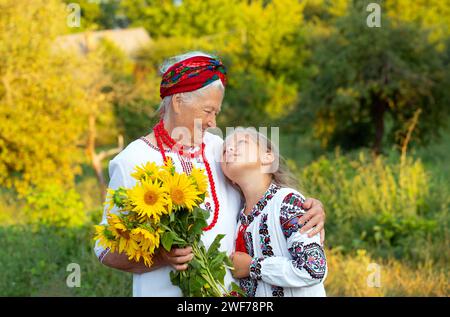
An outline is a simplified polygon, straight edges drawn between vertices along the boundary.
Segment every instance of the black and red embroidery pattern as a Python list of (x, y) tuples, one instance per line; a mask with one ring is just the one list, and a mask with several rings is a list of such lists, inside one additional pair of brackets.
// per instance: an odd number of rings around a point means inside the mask
[[(243, 278), (239, 280), (240, 287), (245, 293), (248, 297), (254, 297), (256, 293), (256, 291), (258, 284), (257, 280), (250, 277), (246, 277), (248, 278)], [(244, 237), (245, 242), (246, 246), (246, 250), (248, 250), (248, 253), (252, 258), (254, 255), (253, 240), (251, 232), (245, 232)]]
[(242, 224), (247, 226), (251, 223), (252, 223), (255, 218), (260, 215), (261, 211), (267, 206), (268, 202), (269, 201), (273, 198), (274, 194), (281, 188), (275, 184), (271, 184), (265, 194), (257, 203), (252, 209), (248, 216), (246, 216), (242, 211), (240, 214), (239, 218)]
[[(249, 226), (255, 218), (261, 215), (258, 231), (259, 235), (259, 245), (262, 251), (263, 257), (254, 258), (250, 266), (250, 274), (249, 279), (241, 279), (240, 284), (241, 288), (246, 292), (247, 296), (255, 296), (258, 283), (262, 278), (261, 265), (265, 258), (275, 256), (271, 244), (271, 240), (268, 228), (268, 214), (266, 213), (261, 214), (264, 209), (280, 188), (277, 184), (271, 184), (264, 196), (263, 196), (253, 208), (249, 215), (247, 216), (243, 213), (240, 214), (240, 223)], [(254, 256), (253, 243), (251, 233), (247, 233), (244, 236), (247, 248), (252, 257)], [(276, 286), (271, 286), (272, 296), (284, 296), (284, 291), (282, 287)]]
[(243, 278), (239, 280), (239, 285), (240, 287), (246, 295), (248, 297), (255, 297), (258, 284), (256, 280), (249, 277), (245, 278)]
[(326, 271), (326, 260), (324, 252), (322, 247), (318, 244), (314, 242), (310, 244), (305, 245), (301, 242), (294, 242), (291, 248), (288, 249), (293, 259), (293, 265), (299, 269), (305, 269), (312, 278), (317, 279), (323, 279), (325, 275)]
[(303, 268), (310, 274), (310, 276), (316, 279), (323, 279), (325, 275), (326, 269), (326, 260), (324, 252), (322, 247), (317, 243), (310, 243), (312, 244), (305, 245), (303, 254), (304, 262)]
[[(324, 277), (326, 270), (326, 258), (322, 247), (317, 243), (313, 243), (305, 245), (301, 242), (294, 242), (289, 249), (295, 267), (306, 270), (311, 277), (317, 279), (321, 279)], [(289, 193), (284, 199), (281, 205), (280, 216), (280, 222), (286, 239), (299, 230), (301, 227), (298, 223), (298, 221), (306, 211), (303, 205), (305, 200), (301, 195), (294, 193)]]
[[(261, 216), (261, 220), (259, 225), (260, 245), (262, 253), (264, 257), (270, 257), (274, 256), (273, 247), (272, 249), (270, 235), (268, 229), (267, 220), (268, 222), (268, 214), (266, 213)], [(272, 285), (271, 288), (272, 292), (272, 296), (277, 297), (284, 297), (284, 289), (281, 287)], [(261, 260), (259, 260), (258, 263), (254, 264), (257, 268), (261, 269)]]
[(277, 286), (272, 286), (271, 288), (272, 292), (272, 296), (275, 297), (284, 297), (284, 291), (283, 287)]
[(294, 266), (300, 269), (304, 267), (305, 262), (304, 255), (304, 251), (303, 242), (294, 242), (292, 245), (288, 250), (291, 255), (293, 260)]
[(273, 250), (271, 244), (270, 246), (271, 240), (270, 236), (269, 234), (267, 222), (268, 218), (268, 214), (263, 214), (259, 225), (260, 243), (261, 250), (263, 255), (266, 257), (274, 256)]
[(252, 257), (254, 256), (254, 252), (253, 243), (252, 233), (250, 232), (245, 232), (244, 236), (245, 246), (246, 244), (246, 249), (249, 255)]
[(283, 233), (287, 239), (294, 233), (298, 231), (302, 227), (297, 223), (301, 216), (306, 212), (303, 206), (305, 199), (301, 196), (295, 193), (291, 193), (286, 196), (282, 202), (280, 209), (280, 221), (282, 228)]
[(261, 274), (261, 262), (265, 259), (261, 257), (258, 258), (254, 258), (251, 263), (250, 268), (250, 278), (254, 280), (260, 280), (262, 279)]

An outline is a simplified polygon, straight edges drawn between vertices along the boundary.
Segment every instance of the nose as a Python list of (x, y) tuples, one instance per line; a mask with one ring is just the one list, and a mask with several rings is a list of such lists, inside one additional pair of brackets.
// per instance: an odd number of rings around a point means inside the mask
[(216, 126), (216, 120), (215, 115), (213, 115), (209, 118), (208, 119), (208, 127), (213, 128), (217, 127)]

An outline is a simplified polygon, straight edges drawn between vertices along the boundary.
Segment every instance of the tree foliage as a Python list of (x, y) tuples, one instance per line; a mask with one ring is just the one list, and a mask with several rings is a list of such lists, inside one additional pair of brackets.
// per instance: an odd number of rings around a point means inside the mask
[(132, 25), (144, 26), (155, 40), (141, 55), (139, 62), (144, 64), (149, 69), (155, 69), (165, 58), (190, 50), (202, 50), (216, 54), (223, 58), (229, 70), (229, 85), (227, 89), (222, 125), (238, 120), (242, 125), (261, 124), (281, 118), (294, 108), (297, 101), (299, 85), (306, 75), (303, 62), (308, 53), (304, 48), (305, 32), (302, 27), (303, 17), (302, 13), (304, 4), (294, 0), (266, 1), (230, 1), (216, 0), (203, 2), (191, 1), (183, 1), (177, 5), (171, 1), (163, 1), (160, 5), (151, 6), (152, 1), (124, 1), (122, 4), (125, 14), (130, 18)]
[[(358, 5), (351, 9), (349, 14), (338, 19), (333, 34), (314, 49), (312, 62), (317, 68), (316, 73), (304, 91), (305, 99), (303, 104), (314, 118), (314, 131), (325, 145), (341, 145), (348, 148), (360, 146), (372, 146), (378, 153), (381, 149), (383, 140), (390, 144), (401, 141), (411, 118), (417, 110), (421, 108), (421, 116), (415, 134), (417, 140), (425, 141), (427, 136), (435, 134), (446, 121), (446, 101), (436, 93), (436, 87), (442, 87), (442, 81), (447, 70), (443, 69), (442, 57), (433, 45), (427, 40), (429, 32), (419, 29), (416, 25), (408, 23), (394, 25), (389, 19), (385, 17), (380, 28), (368, 28), (366, 24), (366, 14)], [(390, 137), (386, 141), (383, 137), (386, 131)], [(390, 126), (385, 126), (388, 121)]]
[[(0, 185), (15, 188), (24, 193), (28, 187), (49, 182), (69, 184), (77, 172), (82, 154), (77, 147), (92, 148), (114, 144), (118, 134), (124, 135), (126, 143), (148, 132), (156, 118), (155, 111), (159, 103), (159, 65), (167, 57), (191, 50), (203, 50), (220, 56), (228, 68), (229, 82), (219, 123), (221, 127), (232, 125), (279, 125), (286, 129), (311, 129), (324, 145), (346, 147), (391, 145), (402, 141), (415, 113), (422, 109), (413, 136), (413, 141), (426, 141), (444, 125), (448, 117), (449, 45), (449, 3), (444, 1), (382, 1), (382, 28), (369, 28), (365, 25), (367, 1), (337, 0), (304, 0), (252, 1), (232, 0), (194, 1), (112, 0), (97, 2), (81, 1), (82, 28), (66, 28), (68, 1), (0, 0), (0, 174)], [(152, 42), (132, 60), (111, 43), (104, 42), (84, 59), (55, 50), (52, 43), (57, 36), (71, 32), (119, 27), (123, 21), (132, 26), (144, 26), (152, 37)]]
[(78, 81), (73, 75), (77, 67), (72, 56), (54, 50), (52, 45), (54, 38), (66, 31), (65, 18), (66, 12), (59, 1), (30, 0), (2, 1), (0, 3), (0, 176), (0, 185), (17, 189), (20, 193), (24, 193), (30, 185), (40, 186), (49, 182), (65, 185), (70, 184), (78, 170), (77, 164), (79, 138), (83, 130), (83, 115), (82, 106), (85, 101), (83, 92)]

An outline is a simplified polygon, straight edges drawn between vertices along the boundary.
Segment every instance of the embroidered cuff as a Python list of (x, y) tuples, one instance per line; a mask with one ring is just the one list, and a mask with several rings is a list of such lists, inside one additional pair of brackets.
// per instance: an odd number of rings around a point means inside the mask
[(250, 265), (250, 278), (254, 280), (260, 280), (262, 279), (261, 272), (261, 262), (265, 259), (261, 257), (259, 258), (254, 257)]
[(98, 258), (101, 264), (102, 262), (103, 264), (104, 257), (110, 252), (110, 248), (109, 247), (107, 248), (101, 252), (101, 253)]

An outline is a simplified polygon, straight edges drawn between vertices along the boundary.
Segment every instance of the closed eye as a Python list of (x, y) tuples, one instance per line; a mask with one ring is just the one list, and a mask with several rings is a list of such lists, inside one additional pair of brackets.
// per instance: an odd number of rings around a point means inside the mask
[(218, 110), (220, 111), (216, 111), (215, 108), (205, 108), (204, 111), (209, 114), (215, 112), (213, 113), (217, 116), (220, 112), (221, 109)]

